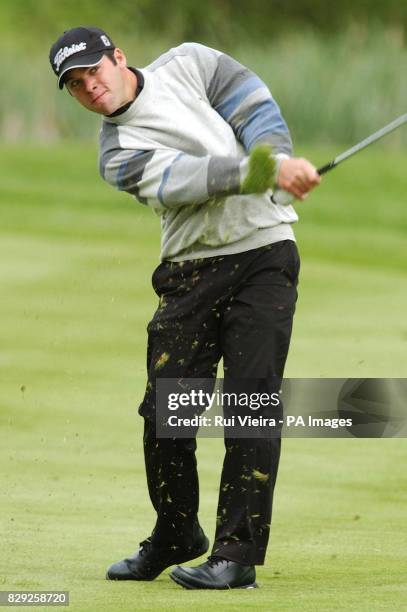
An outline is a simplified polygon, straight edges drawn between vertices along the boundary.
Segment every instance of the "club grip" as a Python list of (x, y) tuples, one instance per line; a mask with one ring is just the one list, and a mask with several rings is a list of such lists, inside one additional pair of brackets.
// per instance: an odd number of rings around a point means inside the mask
[(336, 165), (335, 160), (332, 160), (332, 161), (318, 169), (317, 171), (319, 175), (322, 175), (333, 169)]
[(292, 194), (284, 190), (280, 189), (276, 189), (273, 193), (271, 197), (272, 202), (275, 204), (286, 206), (292, 204), (295, 198)]

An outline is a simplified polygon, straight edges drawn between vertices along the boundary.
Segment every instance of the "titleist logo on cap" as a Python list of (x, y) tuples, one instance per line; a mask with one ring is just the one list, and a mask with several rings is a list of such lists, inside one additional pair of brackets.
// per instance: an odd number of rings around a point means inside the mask
[(61, 65), (64, 60), (72, 55), (81, 51), (86, 50), (87, 46), (86, 42), (82, 42), (77, 44), (73, 44), (69, 47), (60, 48), (54, 58), (54, 62), (56, 71), (58, 71)]

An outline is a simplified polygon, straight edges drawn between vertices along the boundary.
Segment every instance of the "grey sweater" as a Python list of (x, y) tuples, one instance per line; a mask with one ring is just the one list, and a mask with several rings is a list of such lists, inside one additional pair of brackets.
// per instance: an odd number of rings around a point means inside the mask
[(263, 194), (240, 195), (240, 187), (247, 173), (249, 152), (258, 142), (271, 144), (277, 160), (290, 156), (292, 152), (291, 138), (278, 106), (264, 83), (252, 72), (227, 55), (196, 43), (185, 43), (166, 53), (141, 71), (144, 78), (144, 87), (130, 107), (121, 115), (104, 118), (100, 140), (100, 172), (104, 179), (117, 188), (129, 192), (140, 202), (153, 208), (160, 217), (162, 226), (161, 259), (177, 261), (242, 252), (285, 239), (295, 239), (290, 225), (298, 219), (293, 207), (276, 205), (270, 200), (271, 190)]

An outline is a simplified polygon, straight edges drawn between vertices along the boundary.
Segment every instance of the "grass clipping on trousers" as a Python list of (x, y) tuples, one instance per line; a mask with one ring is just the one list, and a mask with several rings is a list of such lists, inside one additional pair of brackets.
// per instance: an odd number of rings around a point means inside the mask
[(270, 146), (265, 144), (255, 146), (250, 154), (249, 161), (249, 168), (248, 173), (241, 187), (241, 193), (246, 194), (263, 193), (270, 189), (274, 188), (275, 179), (276, 163), (275, 159), (272, 155), (272, 150)]

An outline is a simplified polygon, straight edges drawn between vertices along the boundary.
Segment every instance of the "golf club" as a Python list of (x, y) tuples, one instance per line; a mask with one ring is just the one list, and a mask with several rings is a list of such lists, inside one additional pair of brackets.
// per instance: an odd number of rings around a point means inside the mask
[[(352, 147), (339, 155), (329, 162), (317, 170), (318, 174), (322, 175), (333, 169), (342, 162), (383, 137), (401, 126), (407, 122), (407, 114), (404, 114)], [(272, 196), (272, 201), (277, 204), (285, 205), (289, 204), (295, 199), (293, 195), (283, 190), (277, 189)]]

